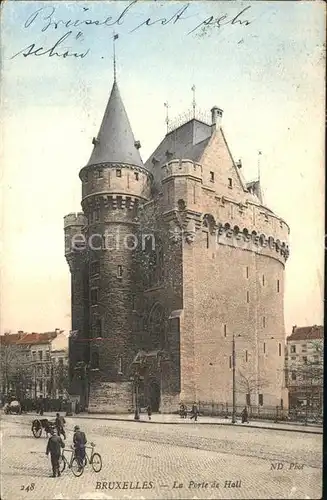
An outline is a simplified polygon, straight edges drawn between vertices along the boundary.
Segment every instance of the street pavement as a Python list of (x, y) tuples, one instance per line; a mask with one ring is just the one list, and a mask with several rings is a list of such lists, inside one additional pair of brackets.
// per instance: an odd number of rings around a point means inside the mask
[(67, 469), (60, 478), (50, 478), (51, 468), (49, 459), (45, 454), (47, 440), (44, 435), (36, 440), (31, 433), (31, 424), (36, 415), (1, 415), (2, 452), (1, 457), (1, 500), (40, 499), (159, 499), (221, 499), (277, 499), (281, 498), (300, 499), (322, 498), (322, 435), (272, 429), (245, 426), (203, 425), (196, 423), (181, 425), (151, 421), (151, 425), (143, 425), (134, 421), (94, 419), (74, 416), (66, 418), (67, 446), (72, 442), (74, 424), (78, 424), (86, 433), (88, 440), (96, 442), (96, 450), (102, 455), (103, 467), (100, 473), (94, 473), (89, 465), (78, 479)]

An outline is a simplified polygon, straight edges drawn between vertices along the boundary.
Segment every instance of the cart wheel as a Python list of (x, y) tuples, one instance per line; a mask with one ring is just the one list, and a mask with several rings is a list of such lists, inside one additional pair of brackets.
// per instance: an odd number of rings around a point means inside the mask
[(74, 476), (79, 477), (83, 474), (84, 470), (84, 467), (79, 465), (77, 458), (74, 458), (72, 462), (71, 468), (74, 475)]
[(40, 421), (38, 420), (34, 420), (32, 426), (32, 432), (35, 438), (40, 438), (42, 433), (42, 426)]
[(91, 459), (91, 464), (94, 471), (98, 473), (99, 472), (101, 471), (102, 467), (102, 459), (99, 453), (94, 453)]

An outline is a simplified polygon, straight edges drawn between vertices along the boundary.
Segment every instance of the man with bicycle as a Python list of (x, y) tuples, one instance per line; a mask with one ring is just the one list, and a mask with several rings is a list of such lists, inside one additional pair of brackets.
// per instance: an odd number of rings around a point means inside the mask
[(87, 439), (85, 433), (81, 431), (79, 426), (75, 426), (74, 429), (73, 443), (74, 445), (76, 458), (77, 458), (79, 465), (80, 468), (83, 467), (85, 456), (85, 446), (87, 442)]

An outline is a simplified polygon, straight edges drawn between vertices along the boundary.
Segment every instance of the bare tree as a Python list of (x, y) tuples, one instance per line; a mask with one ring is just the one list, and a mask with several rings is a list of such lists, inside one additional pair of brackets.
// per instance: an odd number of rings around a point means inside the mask
[(252, 400), (254, 396), (260, 392), (260, 390), (267, 386), (267, 381), (264, 379), (259, 377), (254, 373), (250, 372), (246, 374), (239, 370), (239, 375), (237, 383), (239, 391), (240, 392), (248, 395), (248, 399), (247, 404), (248, 406), (252, 406)]
[(49, 387), (49, 392), (52, 397), (56, 397), (57, 389), (60, 394), (67, 391), (69, 386), (68, 365), (61, 362), (57, 363), (53, 360), (51, 364), (51, 375)]
[(26, 397), (28, 391), (32, 385), (32, 370), (28, 355), (29, 353), (25, 346), (7, 344), (0, 344), (0, 360), (1, 370), (0, 377), (2, 394), (7, 395), (12, 391), (19, 400)]

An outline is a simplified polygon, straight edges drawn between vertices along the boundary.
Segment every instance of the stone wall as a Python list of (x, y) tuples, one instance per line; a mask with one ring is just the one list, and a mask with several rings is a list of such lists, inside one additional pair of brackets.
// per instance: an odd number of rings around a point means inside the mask
[(133, 402), (133, 387), (131, 382), (98, 382), (91, 383), (88, 411), (90, 413), (127, 413), (130, 408), (132, 408)]

